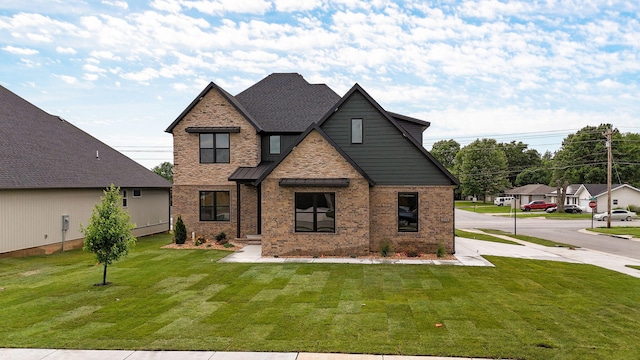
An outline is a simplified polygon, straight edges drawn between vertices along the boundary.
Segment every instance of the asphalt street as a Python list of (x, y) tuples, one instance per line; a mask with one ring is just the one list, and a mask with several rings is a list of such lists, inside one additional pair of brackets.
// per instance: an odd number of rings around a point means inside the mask
[[(636, 259), (640, 259), (640, 241), (617, 238), (609, 236), (586, 234), (578, 231), (591, 228), (591, 220), (586, 219), (576, 220), (560, 220), (546, 219), (542, 217), (527, 218), (516, 216), (515, 220), (511, 217), (482, 214), (456, 209), (455, 214), (455, 226), (459, 229), (497, 229), (512, 233), (527, 235), (560, 242), (607, 253)], [(612, 226), (640, 226), (640, 219), (632, 222), (612, 222)], [(604, 227), (607, 223), (594, 221), (594, 227)]]

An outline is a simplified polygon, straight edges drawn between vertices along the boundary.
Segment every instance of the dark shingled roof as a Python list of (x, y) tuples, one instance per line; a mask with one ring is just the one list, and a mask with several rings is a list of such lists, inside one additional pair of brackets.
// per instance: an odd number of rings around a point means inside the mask
[(324, 84), (309, 84), (299, 73), (273, 73), (234, 97), (254, 118), (258, 119), (265, 132), (304, 132), (310, 124), (319, 120), (340, 100), (340, 96)]
[(0, 85), (0, 189), (88, 188), (106, 188), (112, 183), (120, 187), (159, 188), (171, 188), (171, 183), (147, 169), (59, 117), (48, 114)]

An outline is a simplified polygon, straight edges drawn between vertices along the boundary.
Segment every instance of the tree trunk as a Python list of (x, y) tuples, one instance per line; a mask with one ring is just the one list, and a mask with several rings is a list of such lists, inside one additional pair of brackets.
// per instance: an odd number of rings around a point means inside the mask
[(105, 262), (104, 266), (103, 277), (103, 281), (102, 285), (107, 285), (106, 279), (107, 271), (107, 265)]

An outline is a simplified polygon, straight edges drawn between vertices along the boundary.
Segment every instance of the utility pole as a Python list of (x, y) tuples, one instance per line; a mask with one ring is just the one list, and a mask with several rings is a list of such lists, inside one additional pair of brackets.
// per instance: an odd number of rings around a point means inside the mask
[(612, 205), (611, 192), (612, 183), (611, 185), (612, 169), (612, 144), (611, 140), (612, 136), (612, 130), (610, 126), (604, 134), (606, 138), (607, 156), (607, 199), (608, 204), (607, 209), (608, 214), (607, 219), (607, 228), (611, 228), (611, 209)]

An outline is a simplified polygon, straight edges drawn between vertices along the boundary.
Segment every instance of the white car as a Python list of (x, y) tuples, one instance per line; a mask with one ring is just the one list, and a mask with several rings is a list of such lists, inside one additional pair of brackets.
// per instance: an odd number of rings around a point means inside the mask
[[(630, 221), (637, 218), (637, 213), (621, 209), (616, 209), (611, 211), (611, 220)], [(594, 219), (598, 221), (607, 221), (608, 215), (607, 211), (604, 213), (599, 213), (594, 215)]]
[(494, 205), (501, 206), (506, 206), (504, 205), (511, 206), (512, 202), (514, 198), (512, 197), (496, 197), (494, 200)]

